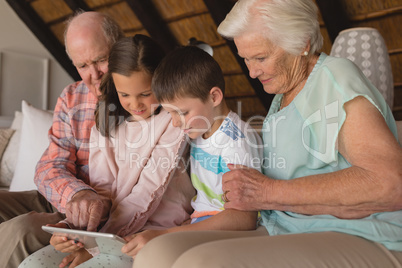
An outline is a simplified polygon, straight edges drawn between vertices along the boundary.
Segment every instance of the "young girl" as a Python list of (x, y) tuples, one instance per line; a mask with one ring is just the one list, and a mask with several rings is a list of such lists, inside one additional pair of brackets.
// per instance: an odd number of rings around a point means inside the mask
[[(90, 184), (98, 193), (111, 201), (109, 216), (97, 229), (101, 232), (113, 233), (123, 237), (148, 229), (164, 229), (179, 225), (189, 218), (191, 211), (190, 202), (195, 193), (181, 157), (186, 147), (183, 132), (171, 124), (171, 117), (157, 102), (151, 90), (151, 82), (153, 73), (163, 56), (162, 50), (152, 39), (144, 35), (137, 35), (133, 37), (123, 38), (112, 47), (109, 57), (109, 67), (101, 86), (101, 94), (96, 112), (96, 123), (91, 133), (89, 164)], [(85, 250), (82, 245), (64, 237), (53, 235), (50, 242), (58, 252), (48, 248), (53, 254), (40, 254), (42, 263), (46, 258), (53, 263), (61, 263), (60, 267), (73, 267), (88, 260), (82, 267), (106, 260), (103, 255)], [(34, 267), (31, 259), (28, 267)], [(117, 267), (122, 267), (123, 263), (119, 262)], [(72, 253), (68, 255), (59, 251)]]

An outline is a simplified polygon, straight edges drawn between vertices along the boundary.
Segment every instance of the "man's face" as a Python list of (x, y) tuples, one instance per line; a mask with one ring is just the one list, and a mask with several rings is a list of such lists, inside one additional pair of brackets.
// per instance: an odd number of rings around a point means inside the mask
[(100, 95), (99, 89), (102, 77), (108, 70), (108, 58), (110, 49), (106, 39), (99, 36), (95, 39), (95, 35), (89, 36), (88, 35), (83, 37), (70, 38), (68, 47), (70, 58), (72, 59), (73, 63), (84, 82), (92, 93), (97, 96)]

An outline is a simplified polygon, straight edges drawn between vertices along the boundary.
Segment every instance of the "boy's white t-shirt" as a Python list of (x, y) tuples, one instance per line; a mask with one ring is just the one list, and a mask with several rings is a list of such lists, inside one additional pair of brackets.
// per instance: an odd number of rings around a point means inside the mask
[(191, 204), (194, 209), (194, 213), (192, 214), (192, 218), (214, 215), (224, 210), (222, 196), (222, 175), (228, 171), (227, 164), (241, 164), (261, 171), (262, 151), (262, 142), (260, 137), (254, 129), (239, 118), (236, 113), (230, 111), (228, 115), (224, 120), (218, 130), (207, 139), (200, 137), (191, 141), (191, 153), (190, 157), (191, 165), (191, 177), (192, 183), (197, 191), (196, 195), (192, 200)]

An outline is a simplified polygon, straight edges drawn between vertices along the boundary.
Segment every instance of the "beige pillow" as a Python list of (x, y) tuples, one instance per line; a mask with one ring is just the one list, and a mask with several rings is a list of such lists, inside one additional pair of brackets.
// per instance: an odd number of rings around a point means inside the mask
[(11, 137), (6, 148), (3, 153), (0, 164), (0, 186), (8, 187), (11, 183), (15, 169), (16, 164), (18, 155), (19, 145), (21, 133), (22, 119), (23, 117), (22, 112), (16, 110), (15, 114), (14, 119), (10, 128), (15, 131)]
[(12, 128), (9, 128), (5, 129), (0, 129), (0, 161), (1, 159), (9, 141), (11, 137), (15, 130), (11, 129)]
[[(10, 140), (10, 139), (15, 131), (16, 130), (10, 129), (12, 128), (9, 128), (5, 129), (0, 129), (0, 162), (2, 159), (2, 157), (7, 146)], [(0, 177), (0, 187), (9, 187), (11, 179), (11, 178), (9, 175), (8, 177), (4, 176), (5, 177)]]

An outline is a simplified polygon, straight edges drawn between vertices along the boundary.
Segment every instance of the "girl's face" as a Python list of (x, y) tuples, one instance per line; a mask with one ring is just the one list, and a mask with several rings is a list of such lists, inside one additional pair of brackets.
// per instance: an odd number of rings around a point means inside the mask
[(155, 110), (159, 105), (153, 94), (151, 90), (151, 82), (152, 76), (145, 72), (133, 72), (130, 76), (126, 76), (116, 73), (112, 73), (112, 77), (117, 91), (119, 100), (123, 108), (132, 115), (133, 119), (138, 121), (149, 117), (153, 114)]

